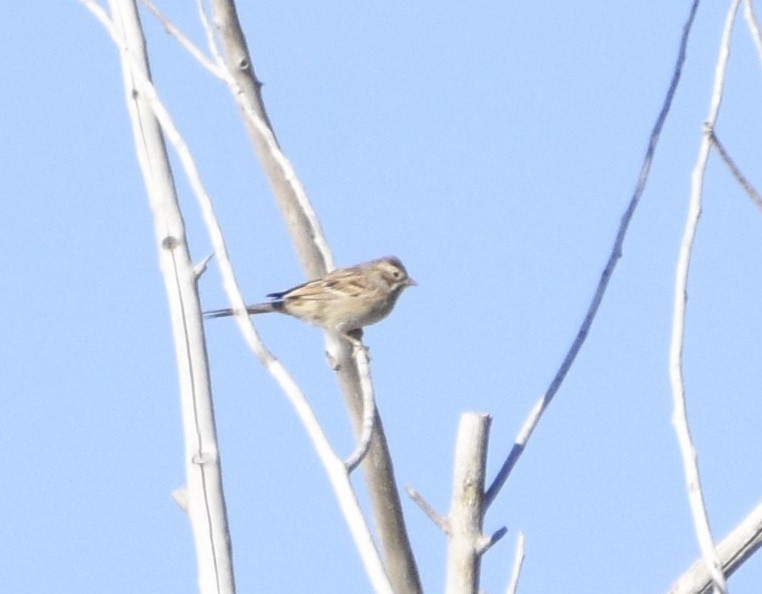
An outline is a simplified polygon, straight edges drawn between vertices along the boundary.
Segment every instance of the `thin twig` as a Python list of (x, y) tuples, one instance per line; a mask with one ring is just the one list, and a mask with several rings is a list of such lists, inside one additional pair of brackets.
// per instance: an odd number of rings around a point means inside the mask
[[(738, 569), (762, 547), (762, 504), (758, 504), (717, 546), (718, 553), (722, 562), (725, 575), (730, 576)], [(669, 590), (669, 594), (706, 594), (712, 590), (712, 581), (703, 558), (699, 558), (675, 583)]]
[(710, 103), (705, 132), (702, 136), (698, 157), (692, 173), (689, 207), (678, 257), (675, 285), (672, 331), (669, 359), (669, 367), (672, 390), (673, 410), (672, 419), (681, 453), (690, 508), (697, 540), (705, 563), (713, 581), (715, 592), (726, 593), (726, 584), (721, 565), (711, 533), (702, 490), (695, 448), (690, 434), (682, 367), (687, 299), (687, 285), (693, 246), (701, 211), (703, 180), (711, 148), (710, 136), (706, 131), (715, 127), (720, 108), (730, 47), (730, 39), (740, 0), (733, 0), (724, 25)]
[(521, 570), (523, 564), (525, 553), (525, 538), (523, 532), (519, 532), (517, 539), (516, 549), (513, 566), (511, 579), (507, 590), (507, 594), (516, 594)]
[(744, 176), (731, 157), (712, 129), (707, 126), (707, 133), (711, 141), (737, 181), (747, 193), (754, 204), (762, 211), (762, 198), (745, 176)]
[(223, 59), (219, 51), (216, 41), (213, 28), (204, 5), (203, 0), (196, 0), (197, 9), (199, 14), (199, 19), (202, 23), (207, 41), (207, 45), (210, 53), (219, 67), (227, 72)]
[(476, 550), (478, 555), (483, 555), (492, 547), (496, 544), (506, 535), (508, 531), (507, 527), (504, 526), (493, 532), (490, 536), (484, 536), (478, 540)]
[(745, 0), (744, 5), (744, 16), (746, 20), (760, 59), (760, 64), (762, 67), (762, 33), (760, 33), (760, 29), (754, 12), (752, 0)]
[(207, 255), (203, 260), (195, 265), (193, 270), (194, 272), (194, 276), (198, 279), (206, 272), (209, 261), (213, 258), (214, 254), (212, 253)]
[(632, 218), (644, 191), (659, 138), (668, 114), (681, 77), (688, 42), (699, 0), (694, 0), (687, 20), (684, 26), (678, 54), (671, 81), (664, 101), (650, 136), (648, 145), (634, 192), (622, 217), (613, 247), (581, 326), (559, 369), (553, 378), (547, 390), (534, 406), (521, 428), (512, 448), (486, 493), (486, 506), (490, 505), (505, 482), (518, 459), (525, 449), (526, 445), (542, 415), (559, 389), (587, 337), (618, 261), (622, 254), (622, 246)]
[(407, 486), (406, 489), (408, 495), (419, 507), (430, 520), (446, 534), (450, 535), (450, 525), (448, 519), (439, 513), (412, 487)]
[(354, 451), (345, 462), (345, 466), (350, 473), (360, 464), (367, 453), (371, 443), (377, 413), (375, 404), (374, 391), (370, 375), (369, 358), (367, 348), (363, 347), (359, 340), (354, 346), (354, 355), (360, 380), (360, 386), (362, 394), (363, 414), (360, 437)]
[(164, 28), (167, 33), (176, 39), (181, 46), (204, 68), (214, 76), (224, 81), (226, 74), (223, 69), (208, 58), (174, 23), (150, 0), (140, 0), (154, 15)]

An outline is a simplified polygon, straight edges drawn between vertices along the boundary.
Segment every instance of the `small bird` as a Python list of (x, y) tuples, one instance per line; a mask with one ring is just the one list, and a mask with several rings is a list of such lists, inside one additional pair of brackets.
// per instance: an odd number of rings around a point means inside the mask
[[(278, 312), (290, 315), (306, 322), (347, 336), (354, 341), (351, 333), (382, 320), (391, 312), (404, 289), (417, 284), (408, 274), (403, 264), (397, 257), (389, 256), (347, 268), (333, 270), (321, 278), (304, 283), (288, 290), (267, 295), (273, 301), (246, 306), (247, 314)], [(204, 312), (204, 318), (214, 318), (234, 315), (234, 310), (229, 308)]]

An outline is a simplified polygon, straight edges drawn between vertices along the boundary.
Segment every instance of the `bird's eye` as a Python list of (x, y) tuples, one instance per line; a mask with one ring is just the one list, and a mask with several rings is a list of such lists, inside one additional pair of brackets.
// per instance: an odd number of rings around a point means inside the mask
[(399, 270), (395, 270), (392, 272), (392, 276), (396, 279), (398, 280), (402, 278), (402, 272)]

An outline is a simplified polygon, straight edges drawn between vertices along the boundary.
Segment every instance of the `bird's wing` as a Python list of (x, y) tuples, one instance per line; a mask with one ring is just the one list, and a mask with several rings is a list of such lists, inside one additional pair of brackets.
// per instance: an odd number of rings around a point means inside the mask
[(320, 301), (334, 299), (338, 296), (345, 297), (355, 297), (367, 290), (363, 283), (364, 275), (358, 274), (356, 270), (351, 269), (338, 269), (319, 279), (307, 282), (282, 292), (268, 294), (268, 297), (277, 300), (295, 299)]

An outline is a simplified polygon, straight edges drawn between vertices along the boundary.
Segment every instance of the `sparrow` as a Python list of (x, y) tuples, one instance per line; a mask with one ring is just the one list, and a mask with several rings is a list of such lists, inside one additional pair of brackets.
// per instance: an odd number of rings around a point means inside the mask
[[(403, 264), (397, 257), (389, 256), (350, 267), (333, 270), (322, 277), (297, 286), (285, 291), (268, 294), (272, 301), (245, 306), (247, 314), (256, 314), (277, 312), (293, 316), (310, 324), (345, 335), (352, 339), (351, 334), (388, 316), (394, 307), (400, 295), (406, 288), (417, 284), (408, 274)], [(206, 319), (230, 316), (235, 313), (232, 308), (203, 312)]]

